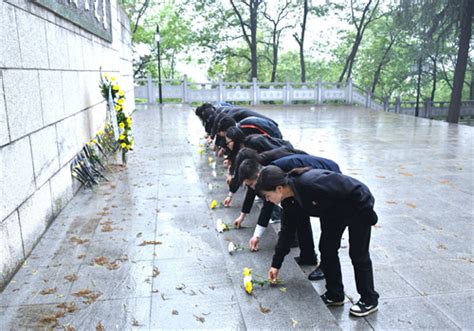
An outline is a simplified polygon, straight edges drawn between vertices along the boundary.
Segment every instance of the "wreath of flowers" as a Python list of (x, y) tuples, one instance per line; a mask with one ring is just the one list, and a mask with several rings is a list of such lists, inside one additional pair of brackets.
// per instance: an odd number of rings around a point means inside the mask
[(119, 129), (119, 138), (118, 140), (119, 146), (122, 150), (125, 153), (133, 149), (134, 141), (132, 130), (132, 120), (130, 116), (124, 112), (125, 108), (124, 104), (125, 100), (125, 95), (123, 90), (119, 86), (117, 82), (115, 77), (105, 74), (101, 75), (100, 86), (102, 96), (108, 101), (109, 95), (109, 91), (111, 92), (114, 105), (114, 109), (116, 113), (117, 122)]

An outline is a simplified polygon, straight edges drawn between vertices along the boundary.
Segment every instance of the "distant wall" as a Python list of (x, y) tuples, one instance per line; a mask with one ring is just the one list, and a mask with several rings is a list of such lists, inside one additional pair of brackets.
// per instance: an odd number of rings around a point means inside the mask
[(127, 96), (126, 110), (134, 110), (133, 70), (131, 60), (131, 36), (128, 18), (115, 0), (98, 1), (92, 0), (69, 1), (43, 0), (38, 2), (67, 3), (63, 6), (85, 5), (96, 15), (101, 8), (94, 6), (98, 3), (107, 4), (110, 15), (109, 35), (113, 36), (111, 43), (30, 0), (0, 0), (0, 223), (0, 290), (29, 254), (47, 227), (78, 190), (79, 185), (71, 179), (69, 163), (74, 156), (104, 123), (106, 107), (99, 90), (99, 68), (115, 77)]

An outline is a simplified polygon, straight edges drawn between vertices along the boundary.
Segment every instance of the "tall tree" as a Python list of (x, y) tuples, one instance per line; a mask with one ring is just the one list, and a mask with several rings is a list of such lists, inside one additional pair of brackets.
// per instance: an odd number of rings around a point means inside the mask
[(355, 61), (358, 50), (364, 35), (366, 29), (369, 25), (376, 17), (377, 8), (378, 8), (380, 0), (376, 0), (372, 9), (370, 7), (373, 0), (368, 0), (367, 4), (363, 8), (361, 16), (359, 20), (356, 18), (354, 4), (354, 0), (351, 0), (351, 20), (356, 29), (356, 35), (352, 47), (351, 51), (349, 55), (346, 60), (345, 64), (338, 81), (341, 83), (345, 77), (346, 82), (351, 77), (352, 73), (352, 69)]
[(300, 72), (301, 70), (301, 82), (306, 82), (306, 73), (304, 53), (304, 46), (305, 36), (306, 30), (307, 18), (309, 11), (308, 0), (303, 0), (303, 6), (302, 23), (301, 21), (300, 26), (301, 30), (300, 33), (295, 32), (293, 35), (294, 39), (295, 39), (299, 46)]
[(275, 82), (276, 78), (276, 74), (278, 63), (278, 54), (280, 42), (281, 35), (284, 30), (288, 28), (293, 27), (291, 25), (279, 26), (288, 15), (289, 13), (288, 8), (290, 4), (290, 0), (285, 0), (284, 3), (280, 4), (277, 9), (276, 17), (272, 17), (267, 10), (267, 8), (265, 5), (265, 9), (263, 12), (264, 17), (270, 22), (271, 26), (271, 42), (267, 44), (271, 47), (272, 53), (272, 58), (268, 59), (271, 65), (272, 65), (271, 82)]
[(244, 19), (243, 14), (244, 10), (237, 6), (234, 0), (230, 0), (233, 9), (235, 14), (238, 18), (239, 23), (245, 40), (250, 50), (251, 58), (251, 75), (250, 80), (255, 77), (256, 79), (258, 72), (258, 65), (257, 42), (258, 10), (260, 5), (264, 0), (242, 0), (239, 2), (245, 6), (248, 11), (248, 19)]
[(460, 33), (458, 45), (458, 53), (456, 65), (454, 73), (453, 85), (447, 121), (451, 123), (458, 123), (461, 110), (461, 104), (462, 92), (468, 57), (469, 49), (469, 45), (472, 33), (472, 23), (473, 9), (474, 5), (472, 0), (462, 0), (462, 4), (460, 14), (461, 14)]

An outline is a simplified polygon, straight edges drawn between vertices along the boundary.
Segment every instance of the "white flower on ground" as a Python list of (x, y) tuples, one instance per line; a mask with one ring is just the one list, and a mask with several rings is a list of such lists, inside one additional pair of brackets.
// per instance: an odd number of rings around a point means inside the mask
[(216, 230), (220, 233), (221, 233), (228, 230), (228, 228), (227, 224), (226, 224), (221, 220), (223, 219), (217, 219), (216, 224)]
[(232, 242), (229, 242), (228, 249), (229, 254), (231, 254), (231, 255), (237, 250), (237, 246)]

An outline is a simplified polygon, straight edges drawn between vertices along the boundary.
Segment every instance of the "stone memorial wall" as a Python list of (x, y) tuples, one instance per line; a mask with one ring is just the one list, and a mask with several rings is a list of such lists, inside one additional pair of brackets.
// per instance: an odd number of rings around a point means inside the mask
[(69, 162), (88, 140), (104, 125), (106, 106), (99, 89), (99, 70), (116, 77), (127, 98), (125, 105), (127, 112), (134, 110), (133, 74), (130, 24), (127, 17), (115, 0), (0, 0), (0, 227), (0, 290), (29, 254), (48, 226), (79, 189), (79, 184), (71, 179)]

